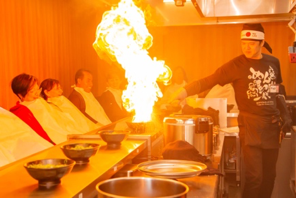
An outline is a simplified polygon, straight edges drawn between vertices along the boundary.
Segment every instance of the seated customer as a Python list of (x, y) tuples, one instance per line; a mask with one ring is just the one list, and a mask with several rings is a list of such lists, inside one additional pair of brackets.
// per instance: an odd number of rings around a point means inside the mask
[(70, 102), (67, 98), (62, 95), (63, 91), (60, 84), (58, 80), (52, 79), (46, 79), (40, 84), (41, 92), (41, 97), (43, 97), (48, 103), (57, 107), (63, 111), (64, 112), (68, 113), (73, 117), (77, 124), (78, 124), (86, 130), (89, 131), (99, 128), (100, 126), (95, 124), (82, 114), (77, 107)]
[(75, 82), (76, 84), (73, 91), (72, 92), (69, 97), (69, 100), (88, 118), (95, 123), (99, 123), (103, 125), (106, 125), (111, 123), (110, 119), (109, 119), (104, 110), (100, 104), (91, 92), (91, 89), (93, 85), (93, 79), (92, 75), (89, 71), (82, 69), (81, 69), (76, 72), (75, 78)]
[(10, 163), (38, 152), (48, 148), (53, 145), (49, 142), (35, 133), (29, 126), (16, 116), (7, 110), (0, 107), (0, 167)]
[[(40, 91), (38, 84), (37, 78), (31, 75), (25, 74), (20, 74), (13, 79), (11, 85), (13, 91), (20, 99), (16, 106), (10, 109), (10, 111), (18, 116), (35, 130), (34, 125), (32, 125), (31, 120), (32, 115), (36, 118), (50, 139), (57, 144), (63, 142), (67, 140), (67, 135), (72, 133), (79, 134), (87, 132), (88, 131), (80, 127), (69, 114), (65, 113), (58, 109), (53, 107), (47, 103), (44, 99), (39, 97)], [(40, 131), (36, 131), (40, 136)]]
[(112, 73), (107, 76), (107, 87), (106, 89), (98, 99), (100, 103), (104, 109), (107, 115), (113, 123), (114, 122), (128, 116), (128, 112), (124, 109), (122, 101), (122, 91), (120, 88), (121, 81), (117, 73)]

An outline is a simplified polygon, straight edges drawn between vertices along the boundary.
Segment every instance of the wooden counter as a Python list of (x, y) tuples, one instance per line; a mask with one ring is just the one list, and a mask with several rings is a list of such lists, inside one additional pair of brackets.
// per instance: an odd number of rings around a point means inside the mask
[[(51, 197), (64, 197), (62, 198), (73, 197), (81, 198), (86, 197), (94, 197), (96, 193), (95, 187), (98, 182), (109, 178), (123, 166), (146, 147), (146, 142), (143, 140), (127, 140), (123, 142), (120, 149), (114, 150), (110, 150), (106, 149), (106, 143), (101, 140), (92, 140), (91, 142), (102, 144), (102, 146), (95, 156), (91, 157), (88, 165), (75, 165), (72, 171), (61, 179), (61, 184), (56, 187), (56, 188), (48, 190), (40, 190), (38, 187), (38, 181), (31, 177), (23, 166), (23, 164), (30, 161), (48, 158), (66, 158), (59, 146), (64, 144), (61, 144), (53, 147), (31, 156), (15, 162), (0, 169), (0, 197), (40, 197), (44, 198)], [(82, 140), (71, 140), (66, 143), (83, 142)]]

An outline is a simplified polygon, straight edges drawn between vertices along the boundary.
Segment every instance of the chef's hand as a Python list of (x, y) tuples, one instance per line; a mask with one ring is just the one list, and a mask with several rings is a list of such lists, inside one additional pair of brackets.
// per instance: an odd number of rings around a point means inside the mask
[(284, 117), (283, 121), (282, 130), (284, 133), (285, 134), (288, 132), (292, 132), (293, 131), (292, 124), (292, 119), (291, 118), (287, 118), (285, 119)]
[(182, 101), (187, 97), (187, 93), (185, 89), (183, 88), (181, 88), (179, 89), (170, 96), (168, 103), (173, 106), (179, 106), (181, 101)]

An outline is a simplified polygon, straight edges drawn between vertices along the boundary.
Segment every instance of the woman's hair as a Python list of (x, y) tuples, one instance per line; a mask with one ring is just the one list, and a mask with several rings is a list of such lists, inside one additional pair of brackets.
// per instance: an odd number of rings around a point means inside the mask
[(47, 96), (45, 93), (45, 90), (49, 91), (53, 89), (52, 88), (55, 86), (53, 85), (58, 85), (60, 84), (58, 80), (54, 79), (45, 79), (45, 81), (44, 79), (40, 85), (40, 88), (42, 88), (41, 93), (41, 97), (43, 97), (46, 101), (48, 97)]
[(171, 80), (173, 84), (174, 82), (174, 74), (177, 70), (181, 70), (183, 74), (184, 79), (187, 83), (188, 81), (187, 76), (185, 71), (183, 67), (179, 66), (173, 69), (173, 75)]
[(38, 83), (38, 79), (35, 77), (31, 75), (23, 73), (24, 74), (17, 75), (19, 76), (14, 77), (11, 83), (11, 87), (15, 95), (16, 94), (21, 100), (20, 94), (23, 98), (24, 97), (26, 96), (28, 92), (35, 83)]

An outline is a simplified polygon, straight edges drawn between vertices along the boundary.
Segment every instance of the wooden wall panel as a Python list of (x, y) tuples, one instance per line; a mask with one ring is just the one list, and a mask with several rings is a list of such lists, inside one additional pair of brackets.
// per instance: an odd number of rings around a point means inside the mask
[[(0, 50), (0, 65), (2, 72), (0, 72), (1, 93), (0, 100), (0, 106), (8, 109), (14, 105), (18, 98), (12, 92), (10, 85), (12, 78), (21, 73), (28, 73), (37, 77), (41, 81), (47, 78), (54, 78), (59, 80), (64, 90), (64, 95), (68, 96), (71, 90), (70, 86), (74, 84), (74, 76), (76, 71), (80, 68), (85, 68), (91, 70), (96, 78), (97, 72), (97, 62), (100, 61), (92, 47), (92, 42), (88, 42), (88, 38), (95, 39), (95, 32), (94, 17), (89, 15), (85, 18), (81, 17), (76, 11), (78, 8), (74, 1), (68, 0), (0, 0), (0, 41), (1, 45)], [(97, 82), (94, 86), (98, 89)]]
[[(160, 57), (162, 59), (172, 68), (177, 66), (181, 66), (185, 68), (189, 81), (205, 77), (211, 74), (220, 66), (235, 57), (241, 54), (240, 39), (240, 32), (242, 28), (242, 24), (225, 24), (223, 25), (204, 25), (184, 27), (149, 27), (150, 31), (154, 38), (154, 43), (149, 51), (152, 56)], [(277, 57), (280, 60), (283, 80), (288, 95), (296, 95), (296, 85), (295, 81), (296, 77), (296, 63), (290, 63), (288, 56), (288, 46), (292, 46), (295, 34), (288, 28), (288, 22), (270, 22), (268, 23), (262, 23), (265, 29), (266, 40), (273, 49), (273, 55)], [(268, 53), (264, 47), (263, 52)]]

